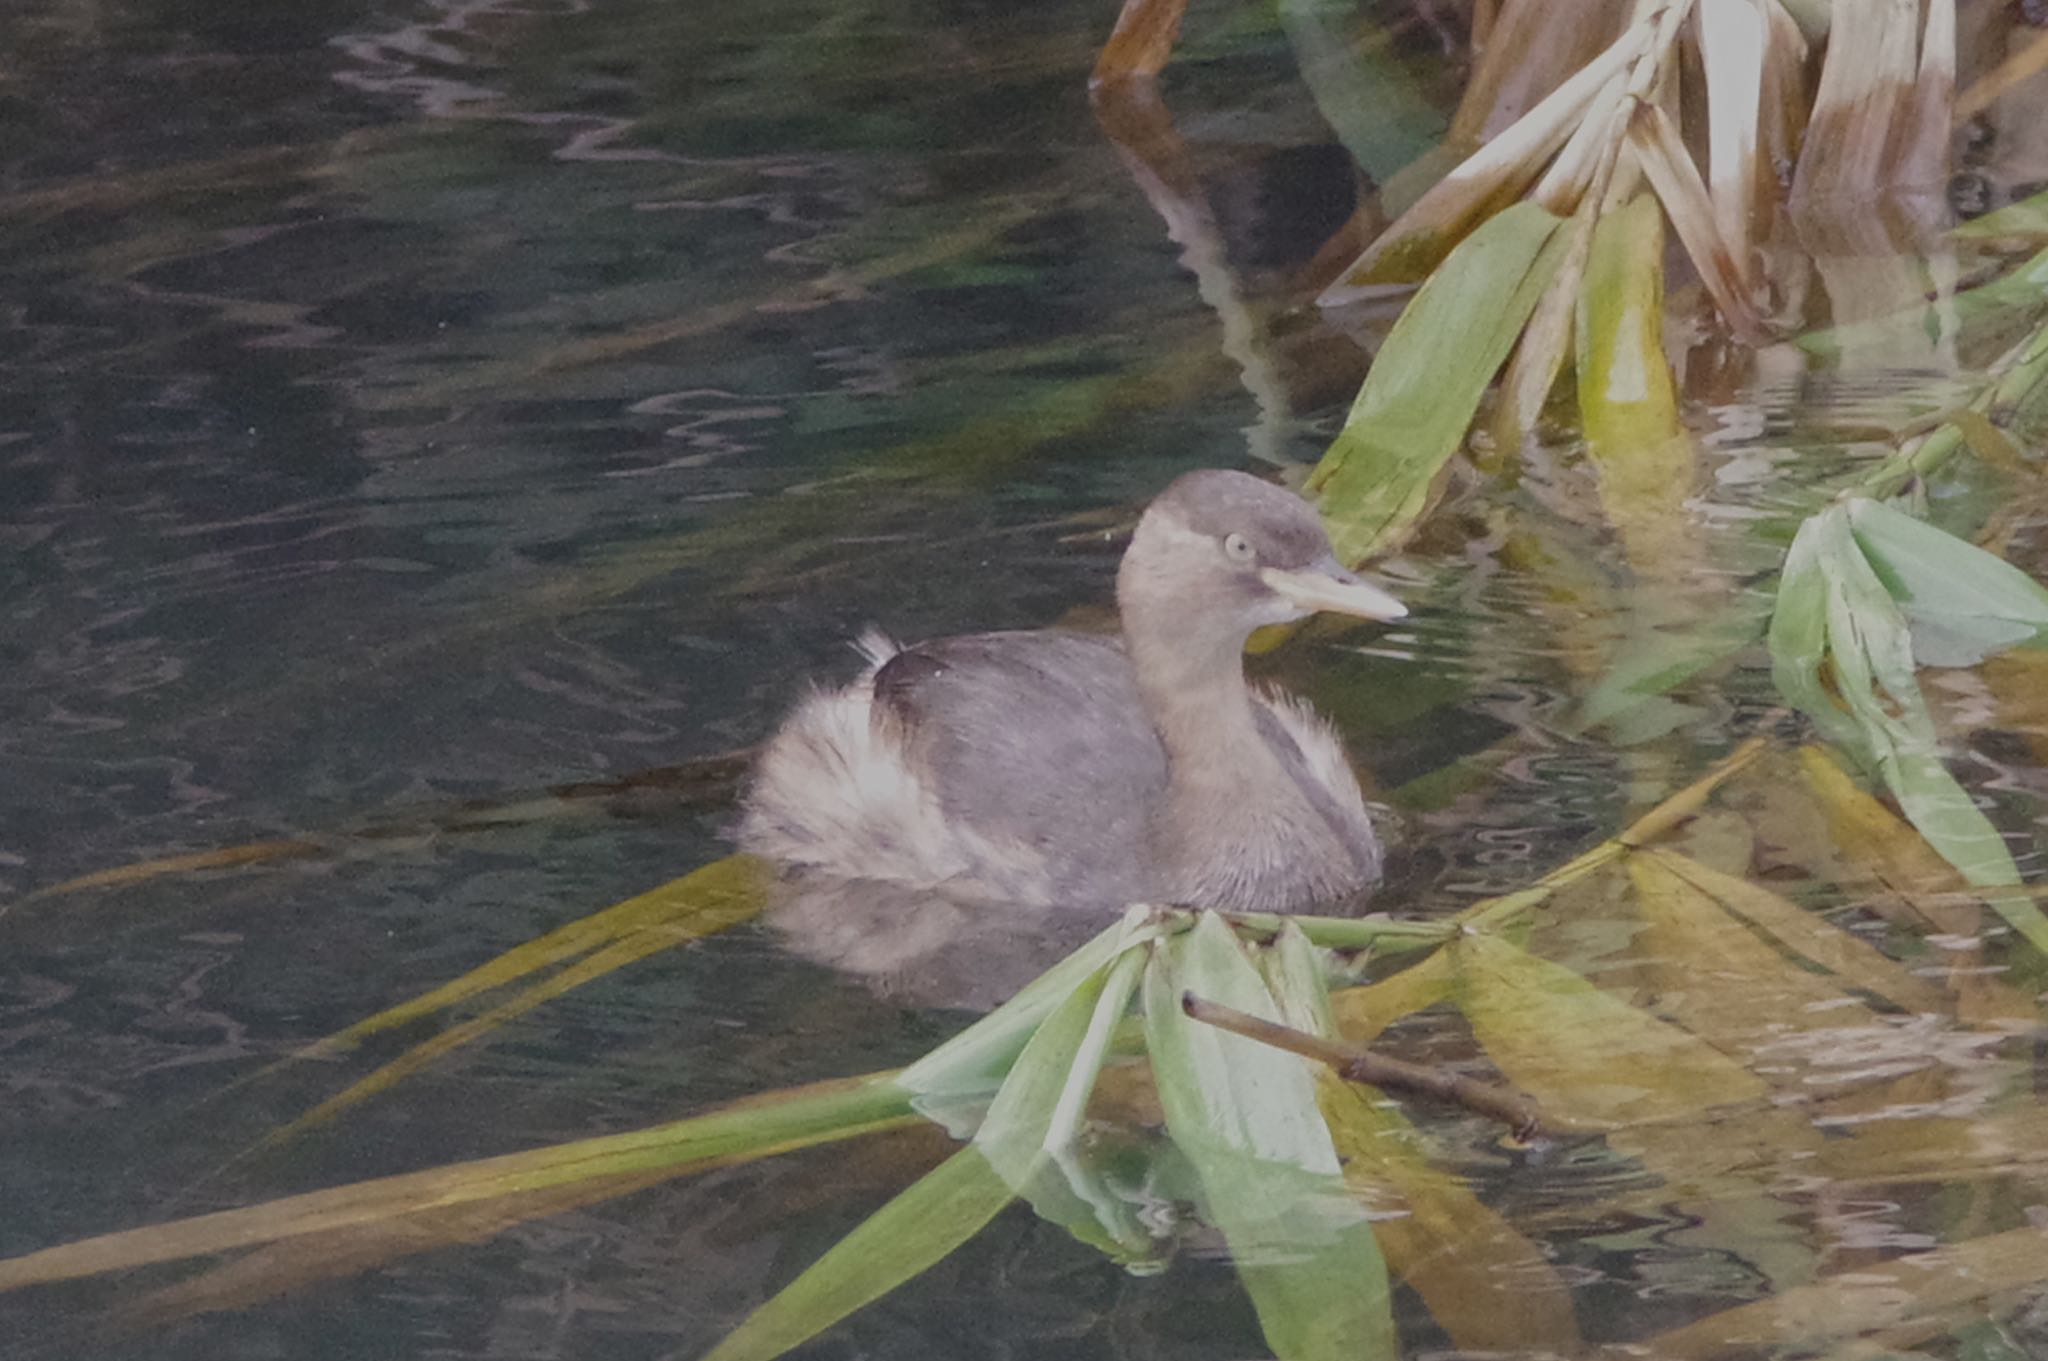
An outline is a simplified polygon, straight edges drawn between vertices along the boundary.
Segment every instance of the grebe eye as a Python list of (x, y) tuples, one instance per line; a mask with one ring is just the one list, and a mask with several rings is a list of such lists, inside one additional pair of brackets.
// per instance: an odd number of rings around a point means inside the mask
[(1255, 556), (1255, 550), (1243, 534), (1231, 533), (1226, 536), (1223, 542), (1225, 553), (1233, 560), (1241, 562), (1250, 562)]

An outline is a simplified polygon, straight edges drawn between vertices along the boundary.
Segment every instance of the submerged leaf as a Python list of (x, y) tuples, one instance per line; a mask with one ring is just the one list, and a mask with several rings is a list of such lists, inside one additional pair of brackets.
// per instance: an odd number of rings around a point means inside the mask
[(1688, 883), (1724, 909), (1771, 937), (1780, 945), (1832, 973), (1846, 983), (1880, 997), (1912, 1013), (1946, 1012), (1949, 1007), (1946, 993), (1910, 973), (1868, 943), (1757, 884), (1720, 872), (1695, 860), (1663, 850), (1651, 849), (1637, 852), (1630, 864), (1653, 864)]
[(100, 870), (45, 886), (25, 896), (26, 903), (101, 888), (128, 886), (160, 877), (310, 858), (331, 852), (331, 847), (313, 840), (279, 840), (244, 844), (207, 851), (160, 857)]
[(1447, 948), (1458, 970), (1457, 1000), (1481, 1044), (1509, 1081), (1531, 1093), (1547, 1112), (1574, 1122), (1610, 1127), (1693, 1115), (1712, 1106), (1755, 1099), (1763, 1094), (1765, 1084), (1700, 1039), (1606, 994), (1580, 975), (1485, 934), (1472, 933)]
[(1825, 834), (1805, 850), (1820, 859), (1815, 872), (1831, 881), (1865, 886), (1868, 906), (1893, 922), (1945, 936), (1939, 955), (1948, 968), (1947, 985), (1956, 997), (1955, 1013), (1967, 1022), (2036, 1021), (2038, 1012), (2029, 994), (1987, 969), (1978, 940), (1984, 930), (1983, 898), (1920, 834), (1864, 789), (1820, 746), (1808, 745), (1798, 750), (1799, 781), (1825, 819)]
[(1669, 579), (1687, 574), (1694, 556), (1689, 547), (1693, 534), (1684, 509), (1695, 479), (1695, 452), (1679, 421), (1676, 392), (1663, 348), (1663, 214), (1654, 196), (1639, 194), (1625, 205), (1603, 215), (1594, 233), (1576, 313), (1577, 394), (1589, 459), (1597, 468), (1601, 505), (1622, 542), (1627, 559), (1640, 577)]
[(1121, 1263), (1150, 1259), (1152, 1238), (1136, 1222), (1135, 1213), (1122, 1199), (1100, 1188), (1096, 1173), (1073, 1158), (1073, 1148), (1087, 1104), (1118, 1025), (1127, 1012), (1148, 955), (1140, 943), (1125, 949), (1114, 961), (1089, 977), (1040, 1025), (1013, 1065), (974, 1138), (974, 1145), (1015, 1193), (1028, 1199), (1040, 1217), (1058, 1225)]
[(297, 1057), (339, 1049), (363, 1037), (434, 1012), (478, 992), (527, 975), (613, 935), (609, 942), (472, 1018), (435, 1035), (266, 1136), (257, 1147), (269, 1147), (295, 1137), (404, 1080), (438, 1058), (472, 1042), (546, 1002), (648, 956), (726, 928), (758, 914), (765, 902), (765, 866), (753, 857), (739, 855), (722, 858), (682, 878), (519, 947), (431, 993), (381, 1013), (315, 1044)]
[(1391, 1270), (1421, 1297), (1438, 1323), (1458, 1346), (1469, 1351), (1574, 1355), (1580, 1347), (1569, 1290), (1540, 1247), (1476, 1197), (1463, 1178), (1431, 1165), (1425, 1142), (1395, 1104), (1373, 1090), (1324, 1074), (1318, 1096), (1351, 1189), (1376, 1209), (1375, 1232)]
[(1876, 1017), (1823, 975), (1805, 969), (1759, 937), (1689, 876), (1679, 873), (1670, 862), (1686, 859), (1638, 853), (1629, 857), (1628, 868), (1646, 930), (1634, 940), (1632, 954), (1640, 958), (1656, 980), (1656, 1008), (1727, 1053), (1750, 1063), (1755, 1052), (1792, 1030), (1874, 1024)]
[(662, 931), (667, 945), (716, 932), (758, 914), (764, 903), (767, 866), (754, 856), (734, 855), (717, 860), (673, 881), (578, 920), (506, 952), (441, 987), (365, 1019), (313, 1045), (308, 1054), (323, 1054), (447, 1009), (464, 1000), (643, 932)]
[(1734, 1351), (1799, 1349), (1831, 1339), (1861, 1337), (2048, 1280), (2048, 1232), (2029, 1226), (1914, 1253), (1883, 1262), (1860, 1261), (1831, 1277), (1719, 1313), (1642, 1341), (1641, 1354), (1678, 1361), (1719, 1356)]
[(1625, 204), (1602, 215), (1595, 229), (1577, 310), (1576, 335), (1579, 405), (1590, 452), (1601, 467), (1603, 483), (1628, 471), (1623, 459), (1640, 456), (1681, 434), (1675, 390), (1663, 348), (1663, 216), (1654, 197), (1640, 193)]
[(1322, 457), (1310, 479), (1340, 558), (1354, 564), (1404, 538), (1422, 513), (1437, 476), (1459, 448), (1480, 401), (1561, 260), (1567, 239), (1558, 229), (1563, 219), (1525, 202), (1497, 214), (1452, 253), (1404, 311), (1378, 355), (1338, 437)]
[[(1374, 1235), (1392, 1270), (1422, 1297), (1439, 1324), (1459, 1346), (1470, 1349), (1546, 1349), (1563, 1355), (1575, 1350), (1579, 1341), (1568, 1291), (1539, 1250), (1474, 1195), (1461, 1177), (1431, 1166), (1424, 1140), (1395, 1103), (1373, 1088), (1344, 1080), (1328, 1069), (1317, 1074), (1317, 1099), (1350, 1188), (1374, 1211)], [(1272, 947), (1260, 952), (1261, 968), (1288, 1025), (1327, 1038), (1336, 1034), (1320, 961), (1302, 933), (1284, 930)], [(1438, 977), (1449, 977), (1439, 957), (1396, 976), (1414, 986), (1423, 983), (1432, 964)], [(1386, 988), (1352, 989), (1353, 999)]]
[(1357, 1043), (1368, 1043), (1396, 1020), (1449, 999), (1456, 982), (1447, 952), (1439, 950), (1424, 960), (1367, 986), (1344, 989), (1331, 997), (1331, 1008), (1338, 1032)]

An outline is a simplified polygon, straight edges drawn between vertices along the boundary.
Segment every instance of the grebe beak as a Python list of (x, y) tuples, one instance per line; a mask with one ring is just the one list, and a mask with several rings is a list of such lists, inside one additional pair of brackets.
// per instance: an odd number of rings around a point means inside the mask
[(1262, 568), (1258, 575), (1266, 586), (1294, 607), (1306, 612), (1328, 611), (1371, 620), (1389, 621), (1404, 617), (1409, 612), (1401, 602), (1345, 569), (1334, 557), (1326, 556), (1322, 561), (1300, 569)]

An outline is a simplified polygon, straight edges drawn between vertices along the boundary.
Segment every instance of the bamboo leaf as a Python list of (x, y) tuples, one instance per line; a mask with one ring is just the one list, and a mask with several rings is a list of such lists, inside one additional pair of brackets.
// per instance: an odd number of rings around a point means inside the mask
[(1763, 940), (1696, 883), (1659, 858), (1636, 853), (1627, 861), (1638, 910), (1646, 925), (1631, 951), (1653, 972), (1657, 1009), (1725, 1052), (1746, 1059), (1756, 1050), (1792, 1030), (1876, 1024), (1869, 1009), (1853, 1003), (1826, 976), (1802, 968)]
[(1680, 1361), (1759, 1349), (1810, 1351), (1811, 1346), (1831, 1339), (1861, 1336), (2048, 1280), (2048, 1232), (2028, 1226), (1879, 1262), (1861, 1261), (1833, 1276), (1713, 1315), (1642, 1341), (1643, 1354)]
[(1680, 434), (1675, 390), (1663, 349), (1663, 219), (1655, 197), (1643, 193), (1602, 215), (1595, 229), (1577, 310), (1578, 399), (1586, 437), (1605, 481), (1626, 471), (1621, 461), (1664, 444)]
[(1676, 393), (1663, 347), (1663, 215), (1654, 196), (1643, 194), (1604, 214), (1595, 230), (1576, 312), (1577, 393), (1589, 460), (1598, 468), (1601, 504), (1639, 576), (1674, 575), (1684, 570), (1692, 534), (1684, 509), (1695, 479), (1695, 451), (1679, 423)]
[(207, 851), (159, 857), (96, 871), (39, 888), (23, 897), (24, 904), (100, 888), (123, 887), (167, 876), (309, 858), (329, 853), (333, 847), (314, 840), (279, 840), (244, 844)]
[(1658, 105), (1646, 103), (1637, 106), (1630, 122), (1629, 137), (1649, 181), (1723, 319), (1740, 338), (1760, 344), (1766, 333), (1743, 284), (1744, 272), (1736, 263), (1733, 245), (1721, 236), (1709, 195), (1673, 121)]
[(1795, 210), (1854, 202), (1862, 212), (1872, 185), (1887, 183), (1885, 158), (1896, 118), (1911, 108), (1911, 92), (1917, 78), (1919, 0), (1867, 0), (1858, 10), (1856, 22), (1832, 26), (1792, 191)]
[(264, 1204), (95, 1237), (0, 1261), (0, 1291), (260, 1245), (362, 1225), (390, 1223), (418, 1215), (579, 1183), (662, 1169), (680, 1173), (709, 1162), (750, 1159), (914, 1122), (908, 1095), (888, 1072), (784, 1090), (650, 1128), (283, 1198)]
[(287, 1062), (348, 1047), (362, 1038), (443, 1009), (487, 989), (521, 978), (612, 936), (609, 942), (502, 1002), (416, 1046), (284, 1126), (270, 1132), (254, 1147), (262, 1149), (276, 1146), (397, 1085), (438, 1058), (486, 1036), (504, 1024), (565, 993), (648, 956), (726, 928), (757, 914), (765, 903), (765, 865), (751, 856), (728, 856), (675, 881), (509, 951), (447, 985), (317, 1042)]
[[(1472, 1349), (1547, 1349), (1563, 1355), (1575, 1351), (1578, 1339), (1567, 1289), (1536, 1247), (1479, 1201), (1460, 1177), (1431, 1166), (1423, 1140), (1395, 1104), (1373, 1089), (1345, 1082), (1326, 1070), (1318, 1074), (1317, 1099), (1351, 1190), (1376, 1211), (1375, 1236), (1391, 1268), (1423, 1297), (1438, 1322), (1461, 1347)], [(1260, 953), (1260, 966), (1287, 1025), (1322, 1036), (1336, 1035), (1323, 968), (1306, 936), (1285, 929), (1272, 947)], [(1441, 955), (1397, 976), (1412, 988), (1424, 982), (1428, 967), (1448, 982)], [(1349, 992), (1353, 998), (1384, 990), (1385, 983)]]
[(1946, 993), (1912, 974), (1866, 942), (1756, 884), (1718, 871), (1686, 856), (1654, 848), (1636, 852), (1632, 860), (1653, 863), (1695, 887), (1731, 913), (1770, 936), (1781, 945), (1853, 985), (1913, 1013), (1946, 1013), (1950, 1008)]
[(1321, 1106), (1344, 1166), (1346, 1183), (1378, 1214), (1373, 1227), (1391, 1270), (1421, 1297), (1438, 1324), (1461, 1350), (1477, 1353), (1577, 1356), (1581, 1347), (1568, 1286), (1540, 1248), (1474, 1195), (1464, 1179), (1431, 1164), (1424, 1140), (1395, 1104), (1374, 1091), (1325, 1074), (1318, 1088)]
[(1848, 504), (1848, 516), (1853, 536), (1880, 580), (1911, 623), (1914, 657), (1928, 666), (1968, 666), (2017, 642), (2040, 636), (2048, 627), (2048, 590), (2009, 563), (1938, 528), (1874, 500), (1860, 498)]
[(705, 1361), (770, 1361), (943, 1260), (995, 1217), (1014, 1198), (1010, 1186), (977, 1147), (961, 1150), (883, 1206), (756, 1311), (706, 1356)]
[(1106, 929), (1019, 992), (1007, 1002), (905, 1069), (899, 1081), (915, 1098), (919, 1112), (945, 1126), (957, 1137), (968, 1137), (979, 1124), (984, 1109), (1041, 1023), (1128, 946), (1151, 938), (1159, 931), (1150, 908), (1132, 907), (1118, 923)]
[(1649, 46), (1655, 24), (1634, 23), (1605, 50), (1456, 167), (1385, 231), (1318, 301), (1329, 307), (1382, 286), (1414, 282), (1441, 265), (1476, 221), (1512, 199), (1565, 143), (1603, 87)]
[(1181, 1008), (1184, 991), (1275, 1021), (1280, 1009), (1230, 930), (1214, 914), (1203, 913), (1192, 931), (1155, 944), (1143, 987), (1148, 1047), (1169, 1131), (1199, 1176), (1205, 1213), (1223, 1233), (1272, 1351), (1283, 1361), (1392, 1358), (1395, 1344), (1384, 1265), (1365, 1214), (1344, 1187), (1329, 1132), (1317, 1104), (1314, 1075), (1307, 1061), (1188, 1018)]
[(1286, 923), (1274, 941), (1256, 954), (1258, 968), (1280, 1011), (1279, 1019), (1290, 1027), (1328, 1038), (1336, 1034), (1324, 963), (1309, 939), (1294, 923)]
[[(1964, 240), (1999, 240), (2012, 239), (2029, 240), (2048, 237), (2048, 191), (2041, 191), (2015, 201), (1984, 215), (1959, 224), (1951, 229), (1950, 236)], [(2048, 35), (2042, 35), (2037, 43), (2044, 59), (2048, 59)]]
[(1956, 0), (1927, 0), (1916, 79), (1908, 114), (1893, 131), (1891, 184), (1927, 192), (1943, 188), (1949, 178), (1950, 144), (1956, 121)]
[(1148, 955), (1142, 944), (1131, 946), (1085, 981), (1040, 1025), (1014, 1063), (974, 1137), (974, 1144), (1015, 1193), (1028, 1199), (1040, 1217), (1058, 1225), (1122, 1264), (1152, 1259), (1153, 1241), (1122, 1199), (1100, 1187), (1098, 1175), (1072, 1155), (1085, 1110), (1118, 1025), (1127, 1012)]
[[(1838, 504), (1804, 522), (1789, 554), (1771, 637), (1775, 676), (1784, 692), (1830, 736), (1876, 768), (1916, 829), (1973, 884), (1990, 890), (1985, 899), (2011, 927), (2044, 954), (2048, 954), (2048, 920), (2025, 894), (2003, 891), (2019, 884), (2019, 871), (1996, 828), (1940, 762), (1932, 721), (1917, 682), (1907, 622), (1851, 531), (1851, 516), (1861, 508)], [(1902, 534), (1882, 515), (1873, 517), (1886, 541), (1906, 545), (1902, 561), (1915, 564), (1929, 543), (1915, 531)], [(1819, 679), (1823, 660), (1832, 668), (1832, 690)], [(1910, 564), (1905, 570), (1924, 578), (1927, 568)]]
[(1448, 953), (1440, 950), (1428, 958), (1367, 986), (1343, 989), (1331, 998), (1332, 1013), (1339, 1032), (1357, 1043), (1368, 1043), (1396, 1020), (1449, 999), (1456, 982)]
[(1739, 281), (1751, 278), (1751, 235), (1758, 179), (1764, 171), (1759, 150), (1767, 32), (1762, 7), (1753, 0), (1700, 0), (1695, 14), (1708, 102), (1708, 137), (1709, 195), (1719, 237), (1729, 250)]
[(1634, 626), (1605, 673), (1580, 702), (1577, 719), (1586, 728), (1611, 723), (1755, 642), (1770, 618), (1771, 602), (1762, 592), (1752, 590), (1698, 618), (1660, 627), (1646, 622)]
[(1318, 498), (1339, 557), (1354, 564), (1403, 538), (1420, 516), (1436, 478), (1460, 446), (1483, 395), (1556, 270), (1566, 244), (1559, 218), (1537, 206), (1519, 203), (1495, 216), (1453, 252), (1405, 310), (1377, 357), (1343, 429), (1312, 473), (1309, 488)]
[(1532, 1094), (1547, 1112), (1575, 1122), (1616, 1127), (1635, 1122), (1688, 1116), (1717, 1105), (1752, 1100), (1764, 1094), (1764, 1084), (1703, 1041), (1609, 996), (1569, 969), (1534, 957), (1495, 937), (1473, 932), (1447, 948), (1457, 968), (1457, 1000), (1481, 1044), (1508, 1080)]
[(1565, 248), (1539, 301), (1534, 308), (1502, 376), (1490, 432), (1496, 446), (1503, 450), (1517, 450), (1535, 429), (1569, 352), (1577, 300), (1598, 214), (1598, 202), (1590, 196), (1578, 206), (1570, 220)]
[(644, 931), (673, 932), (668, 944), (714, 933), (756, 915), (763, 907), (767, 867), (755, 857), (736, 855), (720, 859), (678, 879), (583, 918), (508, 951), (439, 988), (374, 1015), (314, 1044), (299, 1057), (323, 1055), (449, 1008), (468, 999)]
[[(1958, 343), (1988, 348), (1996, 341), (2001, 349), (2018, 337), (2018, 328), (2031, 328), (2040, 315), (2048, 288), (2048, 250), (2042, 250), (2018, 266), (1940, 302), (1952, 316), (1947, 321), (1958, 333)], [(1936, 313), (1936, 303), (1918, 295), (1898, 310), (1803, 333), (1793, 341), (1809, 354), (1842, 362), (1844, 356), (1867, 354), (1911, 354), (1917, 346), (1923, 353), (1929, 338), (1940, 333), (1946, 320)]]
[(1872, 758), (1862, 731), (1822, 681), (1828, 654), (1829, 577), (1821, 559), (1823, 536), (1818, 516), (1803, 522), (1787, 554), (1767, 637), (1776, 688), (1791, 703), (1805, 713), (1827, 739), (1853, 753), (1867, 764)]

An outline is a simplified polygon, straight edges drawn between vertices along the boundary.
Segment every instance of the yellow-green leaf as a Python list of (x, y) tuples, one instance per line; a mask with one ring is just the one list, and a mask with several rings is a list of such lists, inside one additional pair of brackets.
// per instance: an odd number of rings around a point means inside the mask
[(1447, 948), (1457, 969), (1457, 1000), (1483, 1047), (1509, 1081), (1533, 1095), (1547, 1112), (1578, 1124), (1614, 1126), (1693, 1115), (1716, 1105), (1753, 1100), (1764, 1094), (1766, 1085), (1704, 1041), (1611, 997), (1573, 971), (1530, 955), (1497, 938), (1474, 932)]
[(1781, 945), (1853, 985), (1915, 1013), (1945, 1013), (1951, 1008), (1946, 992), (1915, 976), (1866, 942), (1756, 884), (1713, 869), (1687, 857), (1656, 849), (1639, 851), (1631, 860), (1655, 865), (1684, 880), (1731, 913), (1770, 936)]
[(517, 1196), (544, 1189), (664, 1168), (679, 1172), (708, 1162), (759, 1157), (916, 1121), (907, 1094), (888, 1072), (775, 1092), (655, 1127), (324, 1190), (56, 1246), (0, 1262), (0, 1291), (264, 1244)]
[(1343, 429), (1309, 479), (1340, 557), (1354, 564), (1402, 539), (1422, 513), (1438, 474), (1457, 451), (1481, 399), (1548, 284), (1567, 245), (1559, 217), (1533, 204), (1519, 203), (1496, 215), (1452, 252), (1408, 305), (1378, 354)]
[[(1578, 399), (1589, 450), (1600, 466), (1603, 483), (1626, 477), (1631, 459), (1642, 458), (1681, 434), (1675, 390), (1663, 348), (1664, 219), (1655, 196), (1643, 193), (1603, 215), (1596, 226), (1577, 308), (1576, 337)], [(1668, 491), (1656, 500), (1669, 501)]]

